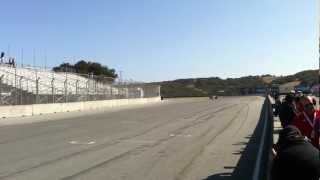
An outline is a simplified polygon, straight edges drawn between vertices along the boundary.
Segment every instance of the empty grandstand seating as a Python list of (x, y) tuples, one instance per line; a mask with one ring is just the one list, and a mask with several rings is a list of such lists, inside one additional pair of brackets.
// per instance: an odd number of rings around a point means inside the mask
[(42, 95), (55, 94), (104, 94), (108, 93), (117, 94), (119, 93), (118, 89), (109, 85), (97, 82), (95, 80), (81, 76), (77, 74), (69, 73), (59, 73), (49, 70), (43, 69), (39, 69), (28, 67), (16, 67), (16, 68), (3, 64), (0, 67), (0, 76), (2, 76), (2, 83), (22, 90), (34, 94), (38, 94)]
[(153, 85), (126, 83), (106, 83), (101, 80), (108, 80), (108, 77), (97, 77), (95, 78), (91, 75), (83, 75), (74, 73), (58, 72), (42, 68), (37, 68), (26, 66), (17, 66), (0, 63), (0, 105), (15, 105), (32, 104), (55, 103), (75, 102), (82, 101), (93, 101), (97, 100), (118, 99), (136, 98), (149, 97), (156, 97), (160, 95), (160, 89), (158, 85)]
[[(56, 72), (46, 69), (27, 67), (14, 67), (7, 64), (0, 64), (0, 105), (24, 104), (45, 103), (68, 102), (99, 100), (121, 98), (129, 98), (130, 94), (127, 87), (103, 83), (95, 80), (88, 75), (81, 75), (73, 73)], [(135, 97), (137, 97), (139, 93), (135, 93)]]

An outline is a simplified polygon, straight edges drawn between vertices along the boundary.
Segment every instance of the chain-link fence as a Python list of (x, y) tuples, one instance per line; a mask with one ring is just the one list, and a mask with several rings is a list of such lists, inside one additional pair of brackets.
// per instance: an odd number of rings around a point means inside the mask
[(80, 74), (68, 72), (55, 72), (50, 70), (32, 67), (16, 67), (0, 64), (0, 105), (15, 105), (34, 104), (57, 103), (103, 100), (116, 99), (141, 98), (154, 97), (160, 96), (160, 86), (140, 83), (128, 82), (122, 82), (112, 78), (104, 76), (95, 76), (91, 74)]

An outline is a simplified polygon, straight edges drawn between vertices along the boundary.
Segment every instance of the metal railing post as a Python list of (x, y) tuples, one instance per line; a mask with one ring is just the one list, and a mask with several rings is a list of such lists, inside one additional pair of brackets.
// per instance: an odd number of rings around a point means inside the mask
[(78, 90), (79, 92), (79, 85), (78, 87), (79, 83), (79, 80), (76, 80), (76, 95), (80, 94), (79, 93)]
[(21, 76), (19, 80), (19, 84), (20, 94), (20, 105), (24, 104), (23, 103), (23, 97), (22, 84), (23, 76)]
[(113, 100), (113, 89), (111, 84), (110, 87), (110, 96)]
[(52, 78), (51, 83), (51, 89), (52, 99), (52, 103), (55, 103), (55, 98), (54, 85), (54, 80), (56, 79)]
[(14, 73), (15, 71), (14, 76), (14, 87), (15, 97), (14, 101), (16, 102), (14, 102), (16, 106), (18, 103), (18, 94), (17, 79), (17, 75), (16, 68), (14, 68)]
[(104, 86), (103, 89), (104, 93), (103, 91), (104, 97), (103, 99), (106, 100), (107, 98), (107, 86)]
[(67, 86), (67, 78), (64, 82), (64, 90), (65, 100), (66, 104), (68, 102), (67, 93), (68, 93)]
[(86, 85), (86, 101), (88, 101), (89, 97), (89, 81), (91, 80), (87, 80)]
[(67, 85), (68, 81), (68, 73), (66, 70), (65, 78), (66, 78), (64, 83), (65, 93), (65, 101), (67, 104), (68, 100), (68, 88), (67, 90), (68, 86), (68, 83)]
[(93, 78), (94, 88), (94, 100), (97, 100), (97, 84), (95, 80)]
[(28, 82), (29, 80), (26, 81), (26, 87), (28, 93), (29, 91), (29, 83)]
[(39, 102), (39, 82), (40, 78), (39, 76), (36, 80), (36, 100), (35, 104), (38, 104)]
[(0, 102), (1, 106), (3, 103), (2, 92), (2, 88), (4, 75), (1, 75), (0, 78)]

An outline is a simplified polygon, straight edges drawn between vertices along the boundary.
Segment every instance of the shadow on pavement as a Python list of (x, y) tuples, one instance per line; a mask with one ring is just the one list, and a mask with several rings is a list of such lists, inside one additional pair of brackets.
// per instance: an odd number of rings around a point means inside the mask
[(232, 144), (236, 146), (245, 145), (247, 146), (245, 148), (233, 153), (234, 155), (238, 155), (242, 154), (242, 155), (236, 167), (224, 167), (224, 169), (229, 171), (232, 170), (234, 171), (231, 173), (221, 173), (212, 175), (202, 180), (234, 180), (247, 179), (251, 179), (252, 177), (256, 159), (260, 142), (262, 131), (263, 122), (262, 118), (263, 110), (261, 110), (260, 117), (259, 121), (255, 129), (253, 134), (243, 138), (248, 139), (250, 139), (248, 143), (244, 142), (241, 142)]

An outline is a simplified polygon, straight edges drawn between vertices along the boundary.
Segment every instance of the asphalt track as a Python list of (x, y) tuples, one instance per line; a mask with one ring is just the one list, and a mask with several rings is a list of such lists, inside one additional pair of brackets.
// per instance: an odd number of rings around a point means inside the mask
[(62, 114), (0, 120), (0, 179), (25, 180), (47, 180), (56, 179), (71, 180), (75, 179), (92, 180), (96, 179), (117, 180), (213, 180), (250, 179), (256, 159), (261, 131), (260, 114), (264, 98), (257, 96), (246, 97), (227, 97), (212, 101), (206, 98), (182, 99), (173, 99), (146, 106), (139, 106), (115, 110)]

